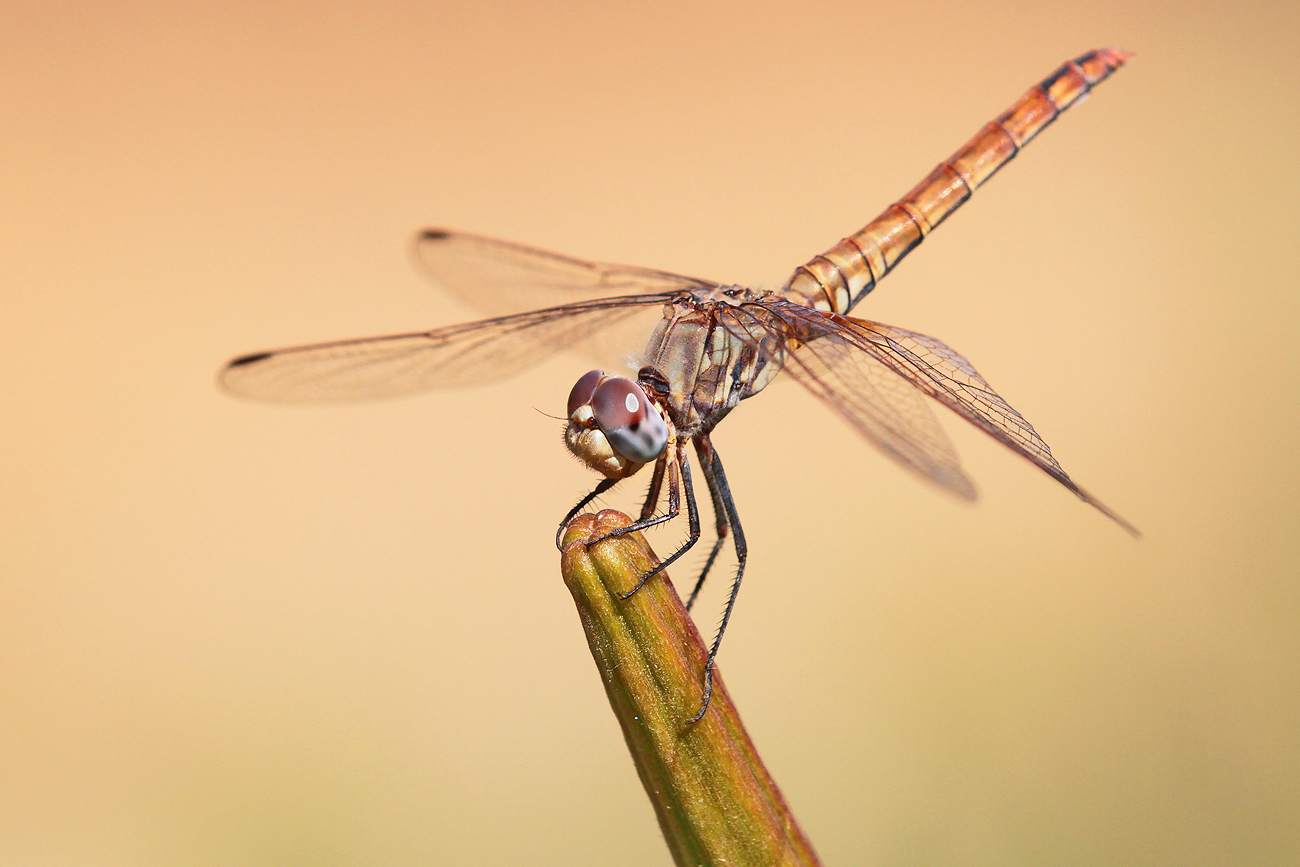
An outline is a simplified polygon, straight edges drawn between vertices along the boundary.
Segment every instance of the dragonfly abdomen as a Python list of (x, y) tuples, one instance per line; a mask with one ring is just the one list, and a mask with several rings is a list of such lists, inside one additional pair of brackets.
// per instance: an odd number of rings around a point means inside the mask
[(847, 313), (934, 228), (969, 199), (972, 193), (1018, 153), (1032, 138), (1123, 64), (1130, 55), (1114, 49), (1101, 49), (1066, 63), (1028, 92), (904, 196), (867, 225), (795, 271), (783, 291), (791, 300), (827, 311)]

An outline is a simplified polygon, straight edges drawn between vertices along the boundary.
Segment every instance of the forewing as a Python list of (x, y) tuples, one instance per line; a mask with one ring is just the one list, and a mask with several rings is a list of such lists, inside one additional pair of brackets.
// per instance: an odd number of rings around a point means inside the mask
[[(483, 314), (496, 317), (523, 311), (620, 296), (690, 292), (714, 289), (717, 283), (647, 268), (587, 261), (497, 239), (443, 229), (428, 229), (415, 236), (414, 253), (418, 266), (436, 285)], [(574, 339), (569, 348), (582, 352), (603, 365), (641, 352), (655, 322), (654, 316), (630, 317)]]
[(887, 365), (840, 335), (829, 315), (802, 306), (781, 302), (735, 308), (726, 319), (732, 332), (747, 333), (750, 341), (766, 336), (766, 346), (792, 346), (791, 341), (810, 340), (779, 360), (788, 374), (850, 423), (856, 430), (891, 459), (921, 477), (965, 499), (975, 499), (975, 486), (961, 469), (959, 456), (921, 392)]
[(673, 298), (671, 293), (585, 302), (435, 329), (431, 331), (324, 343), (249, 354), (230, 361), (219, 378), (223, 386), (236, 394), (259, 399), (296, 402), (324, 402), (392, 396), (436, 388), (475, 384), (507, 376), (589, 337), (593, 333), (612, 328), (650, 308), (657, 308)]
[(1030, 423), (995, 392), (968, 360), (939, 340), (900, 328), (858, 320), (850, 320), (862, 338), (861, 345), (916, 386), (1009, 448), (1025, 457), (1080, 498), (1106, 515), (1135, 537), (1142, 535), (1136, 528), (1075, 483), (1052, 455), (1049, 448)]
[(435, 283), (470, 305), (492, 316), (508, 315), (525, 309), (556, 306), (609, 297), (709, 289), (717, 285), (713, 282), (645, 268), (587, 261), (487, 237), (441, 229), (428, 229), (417, 235), (414, 246), (417, 262)]
[(1072, 491), (1080, 491), (1052, 455), (1049, 448), (1030, 423), (993, 390), (967, 359), (938, 339), (892, 326), (845, 317), (844, 333), (852, 343), (890, 368), (920, 391), (932, 397), (1009, 448), (1025, 457)]
[(960, 495), (973, 497), (973, 488), (958, 466), (955, 452), (945, 437), (939, 441), (882, 372), (887, 369), (898, 381), (936, 400), (1028, 460), (1133, 535), (1140, 535), (1138, 530), (1076, 484), (1061, 467), (1030, 423), (993, 390), (967, 359), (936, 338), (879, 323), (814, 310), (786, 301), (764, 302), (765, 314), (781, 321), (788, 337), (805, 343), (784, 362), (786, 371), (844, 416), (890, 457)]

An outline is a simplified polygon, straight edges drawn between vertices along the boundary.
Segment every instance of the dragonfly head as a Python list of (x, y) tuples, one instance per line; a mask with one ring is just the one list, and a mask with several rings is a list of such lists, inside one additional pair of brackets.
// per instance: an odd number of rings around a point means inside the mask
[(570, 451), (590, 467), (611, 479), (624, 478), (636, 472), (642, 465), (656, 460), (666, 447), (669, 436), (664, 418), (637, 383), (625, 377), (609, 376), (600, 370), (593, 370), (581, 377), (571, 391), (568, 402), (569, 421), (565, 434), (565, 442)]

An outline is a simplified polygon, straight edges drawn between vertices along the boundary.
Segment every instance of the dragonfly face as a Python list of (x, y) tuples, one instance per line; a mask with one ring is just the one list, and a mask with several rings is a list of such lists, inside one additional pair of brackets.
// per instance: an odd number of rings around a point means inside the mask
[(569, 420), (564, 440), (571, 452), (589, 466), (609, 479), (622, 479), (635, 473), (641, 466), (657, 459), (664, 453), (669, 437), (668, 428), (661, 413), (637, 383), (625, 377), (609, 376), (600, 370), (592, 370), (578, 380), (568, 398)]
[[(708, 707), (712, 668), (744, 571), (748, 550), (721, 461), (709, 438), (713, 429), (739, 401), (758, 393), (779, 371), (798, 382), (893, 460), (920, 477), (958, 496), (973, 499), (976, 492), (925, 398), (939, 403), (1029, 461), (1135, 536), (1137, 530), (1074, 483), (1027, 420), (998, 395), (965, 358), (936, 338), (848, 315), (854, 306), (936, 227), (1046, 126), (1124, 63), (1129, 54), (1104, 48), (1066, 63), (1026, 94), (877, 218), (797, 269), (781, 290), (760, 292), (650, 269), (589, 262), (465, 233), (429, 229), (417, 239), (417, 251), (436, 282), (493, 317), (428, 331), (252, 353), (232, 360), (220, 376), (225, 388), (246, 396), (285, 401), (320, 401), (374, 397), (491, 380), (522, 369), (562, 350), (606, 345), (657, 312), (660, 318), (639, 333), (645, 347), (637, 382), (594, 369), (579, 379), (569, 397), (566, 445), (605, 478), (568, 514), (560, 528), (594, 499), (651, 461), (655, 467), (639, 520), (613, 535), (642, 530), (677, 517), (685, 500), (690, 538), (641, 583), (689, 551), (701, 534), (686, 446), (694, 448), (715, 515), (716, 539), (688, 601), (689, 608), (728, 536), (733, 540), (738, 570), (705, 667), (701, 716)], [(665, 489), (668, 509), (658, 513)]]

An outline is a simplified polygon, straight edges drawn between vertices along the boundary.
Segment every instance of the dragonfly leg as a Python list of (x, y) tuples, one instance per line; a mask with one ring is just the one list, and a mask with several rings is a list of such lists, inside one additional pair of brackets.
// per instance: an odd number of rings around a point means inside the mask
[(658, 505), (665, 473), (669, 463), (667, 460), (661, 460), (656, 462), (652, 477), (640, 516), (641, 520), (649, 519)]
[[(706, 472), (705, 479), (712, 503), (715, 520), (716, 539), (686, 602), (687, 611), (691, 610), (714, 563), (729, 533), (729, 526), (724, 505), (721, 500), (718, 489), (714, 482), (713, 476)], [(702, 468), (711, 457), (703, 449), (708, 448), (711, 454), (711, 446), (703, 447), (697, 439), (696, 448)]]
[(747, 560), (747, 546), (732, 495), (719, 457), (705, 435), (696, 439), (702, 468), (711, 491), (715, 493), (715, 502), (720, 501), (733, 537), (738, 563), (736, 572), (720, 624), (707, 656), (704, 672), (703, 697), (701, 706), (697, 713), (686, 721), (689, 725), (700, 720), (708, 709), (713, 689), (713, 666), (736, 600)]
[(621, 479), (613, 479), (605, 478), (598, 485), (567, 513), (560, 523), (556, 535), (556, 543), (557, 549), (563, 550), (562, 541), (563, 533), (570, 521), (592, 501), (612, 488)]
[[(631, 598), (650, 578), (664, 570), (694, 546), (701, 534), (697, 503), (695, 499), (689, 465), (683, 448), (678, 447), (669, 460), (672, 465), (668, 467), (669, 509), (664, 515), (642, 519), (612, 532), (603, 538), (609, 538), (644, 529), (672, 519), (681, 513), (681, 490), (684, 489), (689, 526), (688, 540), (668, 557), (660, 561), (653, 569), (642, 575), (636, 585), (625, 593), (619, 594), (622, 599)], [(645, 511), (653, 512), (653, 502), (659, 498), (653, 480)]]

